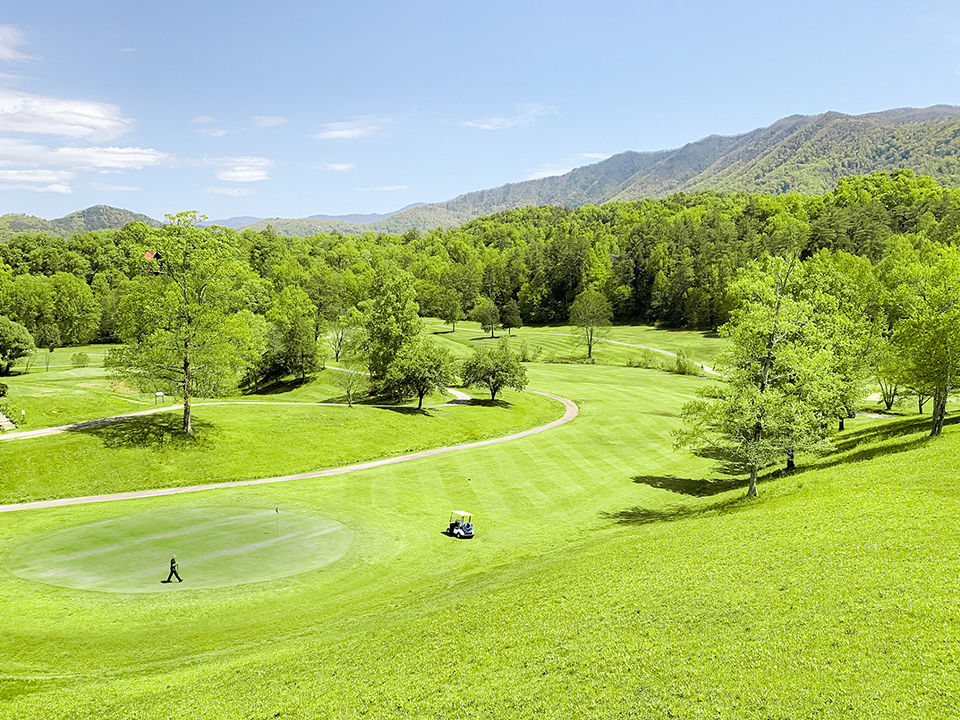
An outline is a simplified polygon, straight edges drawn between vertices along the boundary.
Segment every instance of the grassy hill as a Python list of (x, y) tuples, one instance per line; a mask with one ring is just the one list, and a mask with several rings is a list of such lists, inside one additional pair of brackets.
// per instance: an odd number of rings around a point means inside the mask
[(0, 241), (21, 233), (43, 233), (64, 236), (77, 232), (88, 232), (106, 229), (119, 229), (131, 222), (143, 222), (152, 227), (160, 227), (160, 223), (148, 216), (109, 206), (98, 205), (52, 220), (46, 220), (37, 217), (20, 214), (7, 214), (0, 216)]
[[(626, 367), (530, 363), (531, 386), (575, 399), (582, 415), (563, 427), (518, 441), (358, 473), (191, 495), (11, 513), (0, 527), (0, 717), (371, 718), (447, 717), (524, 718), (954, 718), (960, 710), (956, 649), (960, 644), (960, 553), (952, 542), (960, 501), (953, 467), (960, 445), (954, 421), (940, 439), (928, 440), (925, 420), (851, 420), (831, 456), (804, 459), (797, 473), (764, 477), (759, 500), (745, 501), (742, 478), (715, 474), (707, 460), (671, 450), (679, 407), (706, 380)], [(13, 572), (40, 543), (121, 522), (153, 529), (156, 518), (203, 515), (224, 519), (230, 508), (274, 514), (274, 506), (345, 525), (354, 539), (342, 558), (293, 576), (226, 587), (189, 589), (190, 547), (178, 548), (184, 584), (161, 586), (167, 557), (157, 557), (157, 593), (92, 592), (26, 579)], [(477, 538), (467, 543), (439, 534), (453, 507), (476, 512)], [(17, 446), (17, 460), (24, 463), (48, 441), (88, 443), (87, 437), (59, 436)], [(110, 476), (111, 445), (84, 451), (99, 474)], [(220, 426), (226, 418), (198, 408), (196, 415)], [(90, 554), (91, 569), (111, 556)], [(449, 342), (480, 343), (468, 335)]]

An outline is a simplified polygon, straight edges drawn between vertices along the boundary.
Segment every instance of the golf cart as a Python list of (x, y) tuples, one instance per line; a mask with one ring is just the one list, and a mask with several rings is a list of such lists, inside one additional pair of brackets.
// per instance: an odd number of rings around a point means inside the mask
[(446, 532), (451, 537), (462, 539), (470, 539), (474, 537), (474, 530), (472, 520), (472, 514), (464, 511), (452, 511), (448, 528)]

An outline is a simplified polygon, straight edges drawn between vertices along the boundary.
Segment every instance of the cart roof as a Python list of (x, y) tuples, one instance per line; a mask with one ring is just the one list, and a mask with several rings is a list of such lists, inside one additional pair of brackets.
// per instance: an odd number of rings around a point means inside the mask
[(452, 513), (450, 514), (455, 515), (462, 517), (472, 517), (472, 513), (464, 511), (458, 510), (454, 510), (450, 512)]

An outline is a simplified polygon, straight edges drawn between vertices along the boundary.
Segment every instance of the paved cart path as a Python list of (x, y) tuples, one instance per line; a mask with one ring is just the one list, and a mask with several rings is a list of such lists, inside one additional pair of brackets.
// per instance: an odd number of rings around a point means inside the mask
[[(452, 452), (507, 442), (530, 436), (558, 427), (575, 419), (579, 413), (579, 408), (572, 400), (548, 393), (537, 391), (527, 391), (559, 401), (564, 405), (565, 411), (561, 418), (552, 422), (507, 436), (457, 445), (446, 446), (394, 457), (336, 468), (284, 476), (171, 488), (164, 488), (94, 496), (66, 498), (7, 505), (0, 505), (0, 512), (59, 507), (73, 505), (162, 496), (226, 488), (274, 483), (336, 475), (390, 465)], [(157, 409), (124, 416), (129, 417), (162, 411)], [(104, 421), (77, 424), (81, 426)], [(115, 421), (120, 418), (108, 418), (107, 421)], [(226, 404), (222, 403), (204, 403), (209, 404)], [(246, 403), (251, 404), (268, 404), (264, 403)]]

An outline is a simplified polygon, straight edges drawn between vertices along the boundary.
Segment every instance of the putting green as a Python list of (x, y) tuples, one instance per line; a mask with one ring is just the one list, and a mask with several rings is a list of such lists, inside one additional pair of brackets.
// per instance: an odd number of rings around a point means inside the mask
[[(19, 577), (43, 583), (79, 589), (124, 593), (166, 592), (202, 588), (217, 588), (280, 578), (319, 568), (344, 556), (352, 540), (352, 532), (342, 524), (313, 514), (270, 508), (208, 507), (173, 508), (129, 515), (62, 530), (34, 538), (22, 544), (4, 559), (7, 569)], [(161, 583), (167, 578), (171, 555), (176, 553), (183, 582)]]

